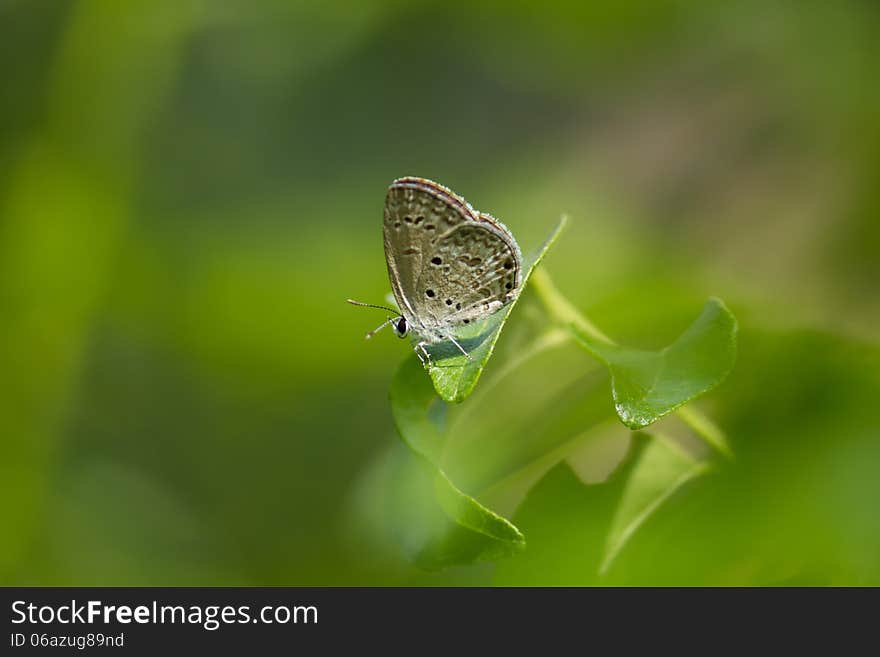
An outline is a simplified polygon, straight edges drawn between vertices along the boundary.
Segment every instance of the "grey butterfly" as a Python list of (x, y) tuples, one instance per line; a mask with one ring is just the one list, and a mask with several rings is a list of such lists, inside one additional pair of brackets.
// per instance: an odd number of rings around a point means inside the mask
[[(423, 365), (432, 365), (427, 346), (448, 341), (469, 358), (468, 353), (455, 337), (455, 329), (492, 315), (515, 298), (522, 282), (522, 255), (514, 237), (504, 225), (488, 214), (477, 211), (462, 198), (440, 184), (419, 177), (405, 177), (393, 181), (388, 190), (385, 202), (383, 230), (386, 261), (392, 289), (400, 314), (392, 317), (368, 334), (367, 339), (388, 324), (401, 339), (411, 333), (416, 337), (415, 350)], [(352, 304), (396, 311), (388, 307), (349, 300)]]

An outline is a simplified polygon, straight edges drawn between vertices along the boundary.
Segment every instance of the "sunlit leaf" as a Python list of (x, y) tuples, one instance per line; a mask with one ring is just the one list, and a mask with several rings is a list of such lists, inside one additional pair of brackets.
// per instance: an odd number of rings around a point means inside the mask
[(701, 314), (691, 326), (670, 345), (658, 351), (645, 351), (620, 346), (598, 338), (573, 323), (570, 328), (581, 345), (607, 365), (612, 377), (612, 391), (617, 413), (623, 423), (632, 429), (643, 428), (718, 385), (732, 369), (735, 360), (737, 324), (734, 317), (721, 300), (712, 298), (706, 303)]

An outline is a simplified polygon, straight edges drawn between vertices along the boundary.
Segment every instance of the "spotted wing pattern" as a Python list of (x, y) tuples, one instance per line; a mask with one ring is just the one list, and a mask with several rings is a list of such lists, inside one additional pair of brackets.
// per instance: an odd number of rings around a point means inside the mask
[(420, 274), (429, 259), (426, 255), (438, 238), (456, 226), (476, 220), (478, 216), (465, 201), (446, 188), (426, 179), (409, 177), (396, 180), (389, 187), (385, 201), (383, 231), (386, 262), (393, 293), (399, 307), (411, 323), (418, 323), (413, 297)]
[(493, 313), (515, 297), (518, 290), (521, 274), (520, 259), (517, 247), (508, 234), (488, 223), (473, 222), (457, 226), (431, 244), (413, 296), (414, 309), (426, 329), (442, 329), (447, 326), (470, 322)]

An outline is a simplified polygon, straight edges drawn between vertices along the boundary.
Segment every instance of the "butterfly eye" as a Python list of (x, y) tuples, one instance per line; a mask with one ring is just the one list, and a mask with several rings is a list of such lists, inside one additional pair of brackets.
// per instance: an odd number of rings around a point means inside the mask
[(402, 317), (398, 319), (395, 325), (395, 329), (398, 336), (402, 338), (406, 335), (408, 331), (408, 327), (405, 318)]

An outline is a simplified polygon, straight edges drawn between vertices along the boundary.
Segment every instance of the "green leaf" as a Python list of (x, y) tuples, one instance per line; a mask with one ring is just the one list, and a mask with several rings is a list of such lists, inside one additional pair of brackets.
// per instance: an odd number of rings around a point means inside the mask
[[(458, 403), (464, 400), (473, 390), (494, 349), (502, 328), (518, 300), (519, 296), (503, 309), (486, 319), (462, 328), (455, 337), (469, 353), (469, 360), (451, 344), (436, 345), (429, 347), (432, 362), (429, 372), (438, 396), (449, 402)], [(565, 225), (567, 219), (563, 217), (542, 245), (523, 259), (523, 278), (519, 293), (525, 288), (530, 276), (557, 238)]]
[(736, 357), (737, 321), (721, 300), (713, 298), (706, 303), (700, 316), (674, 343), (658, 351), (645, 351), (619, 346), (585, 330), (574, 321), (568, 326), (580, 344), (607, 365), (611, 373), (613, 397), (617, 413), (622, 422), (631, 429), (641, 429), (716, 386), (725, 378), (732, 368)]
[(446, 404), (436, 396), (418, 361), (409, 357), (400, 366), (392, 382), (390, 396), (394, 421), (403, 440), (422, 464), (421, 485), (416, 489), (411, 488), (406, 501), (410, 506), (409, 516), (419, 512), (421, 521), (399, 529), (410, 533), (403, 540), (410, 546), (415, 562), (423, 568), (434, 569), (454, 564), (501, 558), (519, 552), (526, 545), (523, 536), (514, 525), (458, 489), (439, 466), (437, 460), (442, 439), (441, 428), (445, 418)]
[(529, 550), (497, 565), (494, 584), (504, 586), (583, 586), (599, 584), (599, 568), (604, 556), (606, 538), (625, 486), (648, 441), (644, 435), (635, 434), (626, 456), (617, 469), (603, 482), (585, 486), (567, 462), (558, 463), (532, 488), (514, 516), (517, 523), (529, 537)]
[(495, 584), (513, 586), (544, 585), (582, 586), (614, 583), (611, 565), (639, 528), (687, 483), (707, 471), (710, 465), (694, 459), (666, 437), (640, 432), (632, 435), (632, 442), (624, 460), (605, 482), (585, 485), (575, 473), (570, 461), (557, 465), (531, 490), (514, 517), (529, 537), (529, 550), (497, 566)]
[(628, 541), (649, 517), (668, 499), (685, 484), (710, 469), (709, 463), (699, 461), (682, 449), (673, 441), (659, 434), (653, 434), (650, 441), (639, 455), (630, 475), (626, 481), (607, 535), (603, 559), (598, 574), (605, 574)]

